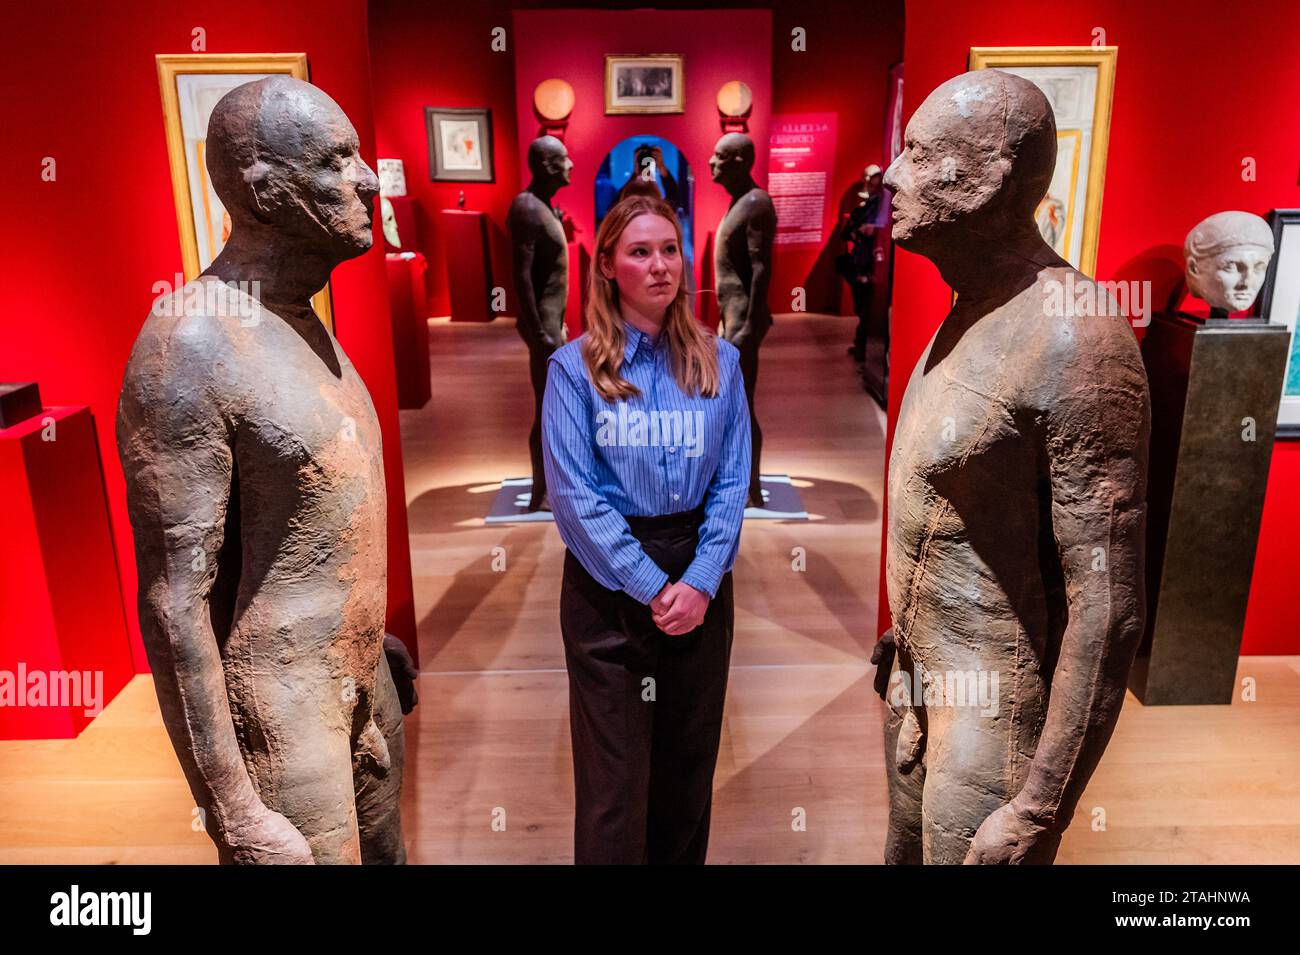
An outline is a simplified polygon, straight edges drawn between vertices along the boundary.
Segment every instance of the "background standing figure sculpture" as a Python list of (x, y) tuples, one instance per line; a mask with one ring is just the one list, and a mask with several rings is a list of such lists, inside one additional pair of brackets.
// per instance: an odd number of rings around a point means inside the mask
[(399, 807), (404, 751), (401, 707), (384, 650), (386, 587), (386, 502), (379, 423), (367, 389), (348, 357), (314, 314), (310, 302), (337, 264), (369, 250), (378, 180), (359, 154), (358, 136), (341, 109), (317, 87), (278, 75), (237, 87), (217, 102), (208, 129), (207, 171), (233, 222), (229, 241), (207, 271), (182, 289), (157, 301), (129, 357), (116, 428), (139, 569), (139, 614), (162, 714), (188, 782), (223, 863), (397, 863), (405, 861)]
[(758, 349), (773, 321), (767, 298), (772, 272), (772, 251), (777, 219), (769, 193), (758, 187), (752, 176), (755, 154), (753, 141), (742, 133), (728, 133), (720, 138), (709, 161), (713, 181), (725, 187), (732, 199), (715, 237), (715, 273), (721, 322), (720, 335), (739, 349), (751, 427), (751, 473), (748, 505), (764, 507), (760, 478), (762, 435), (754, 406), (758, 366)]
[(1128, 322), (1105, 294), (1046, 245), (1033, 217), (1053, 172), (1057, 136), (1051, 106), (1035, 85), (1010, 74), (990, 70), (963, 74), (938, 87), (921, 105), (907, 127), (905, 150), (888, 169), (884, 184), (893, 191), (895, 242), (932, 260), (959, 297), (914, 368), (901, 403), (888, 477), (887, 588), (894, 629), (876, 646), (877, 688), (889, 700), (885, 738), (891, 807), (886, 860), (899, 863), (1049, 863), (1116, 724), (1144, 617), (1144, 521), (1150, 398), (1137, 343)]
[(550, 355), (566, 341), (564, 317), (568, 291), (568, 252), (564, 229), (551, 203), (557, 191), (569, 183), (573, 164), (562, 141), (552, 136), (543, 136), (531, 142), (527, 158), (532, 181), (513, 201), (506, 220), (512, 246), (513, 281), (517, 299), (517, 328), (529, 350), (530, 378), (534, 395), (534, 418), (529, 438), (532, 473), (532, 490), (528, 510), (548, 509), (541, 439), (541, 409)]

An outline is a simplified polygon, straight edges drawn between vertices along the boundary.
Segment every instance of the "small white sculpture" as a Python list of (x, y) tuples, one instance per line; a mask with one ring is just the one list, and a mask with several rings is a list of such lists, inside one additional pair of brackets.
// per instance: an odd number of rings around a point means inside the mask
[(1240, 211), (1224, 211), (1207, 217), (1189, 232), (1184, 245), (1186, 283), (1191, 294), (1207, 302), (1211, 307), (1232, 312), (1245, 311), (1252, 306), (1262, 284), (1274, 251), (1272, 229), (1262, 217)]
[(381, 221), (383, 233), (387, 242), (394, 248), (399, 250), (402, 248), (394, 207), (387, 196), (381, 196)]

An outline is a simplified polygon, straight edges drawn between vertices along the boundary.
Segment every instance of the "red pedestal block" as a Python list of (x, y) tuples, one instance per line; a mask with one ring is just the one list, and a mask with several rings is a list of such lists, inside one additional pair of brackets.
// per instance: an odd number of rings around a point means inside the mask
[(696, 301), (696, 318), (717, 335), (719, 333), (720, 315), (718, 306), (714, 268), (714, 234), (710, 232), (705, 241), (701, 275), (701, 282)]
[(431, 398), (427, 303), (425, 287), (426, 258), (420, 253), (390, 254), (385, 255), (390, 304), (398, 403), (400, 409), (421, 409)]
[(585, 246), (576, 241), (571, 241), (568, 245), (569, 279), (565, 315), (567, 339), (571, 341), (585, 332), (585, 310), (587, 302), (588, 279), (591, 266), (591, 258)]
[(54, 407), (0, 432), (0, 739), (74, 738), (132, 677), (133, 670), (93, 418), (87, 407)]
[(400, 242), (400, 248), (394, 248), (388, 241), (385, 234), (385, 252), (416, 251), (420, 246), (420, 238), (417, 224), (415, 200), (410, 197), (389, 197), (393, 209)]
[(441, 210), (439, 219), (444, 246), (447, 271), (447, 284), (451, 305), (451, 320), (487, 322), (496, 318), (490, 307), (492, 279), (487, 217), (480, 211), (446, 210)]

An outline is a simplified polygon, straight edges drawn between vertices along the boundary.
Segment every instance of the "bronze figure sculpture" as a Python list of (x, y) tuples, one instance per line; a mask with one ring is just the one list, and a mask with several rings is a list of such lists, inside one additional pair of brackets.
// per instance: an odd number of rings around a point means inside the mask
[(767, 299), (772, 271), (772, 250), (777, 224), (774, 206), (767, 192), (759, 188), (752, 176), (755, 154), (753, 140), (741, 133), (727, 133), (719, 139), (709, 162), (713, 180), (725, 188), (732, 200), (715, 236), (714, 258), (721, 336), (739, 349), (751, 427), (751, 470), (748, 506), (764, 507), (760, 478), (762, 435), (754, 406), (758, 366), (758, 349), (773, 321)]
[[(876, 647), (877, 688), (889, 701), (884, 741), (891, 799), (886, 861), (897, 863), (1049, 863), (1116, 724), (1144, 617), (1144, 521), (1150, 397), (1134, 333), (1108, 297), (1044, 243), (1033, 217), (1055, 168), (1056, 130), (1049, 102), (1031, 81), (990, 69), (961, 75), (941, 85), (921, 105), (907, 127), (906, 146), (885, 177), (894, 196), (893, 237), (900, 247), (930, 258), (959, 297), (912, 371), (900, 409), (888, 477), (887, 587), (894, 628)], [(1076, 290), (1060, 315), (1061, 288)]]
[(125, 374), (116, 427), (139, 571), (139, 614), (162, 714), (188, 782), (223, 863), (399, 863), (405, 861), (399, 806), (404, 753), (401, 705), (383, 648), (386, 593), (386, 502), (379, 422), (366, 387), (346, 354), (314, 314), (310, 301), (338, 264), (370, 249), (378, 179), (360, 156), (358, 136), (342, 110), (317, 87), (288, 77), (276, 76), (238, 86), (216, 103), (207, 132), (207, 169), (233, 224), (228, 243), (200, 278), (156, 302), (137, 339)]
[(513, 200), (506, 222), (512, 245), (512, 272), (517, 301), (517, 328), (529, 350), (530, 379), (534, 395), (534, 418), (529, 438), (533, 488), (527, 510), (548, 510), (541, 440), (541, 407), (550, 355), (566, 341), (564, 318), (568, 292), (568, 253), (565, 232), (551, 203), (558, 189), (569, 184), (573, 164), (562, 141), (552, 136), (542, 136), (531, 142), (527, 157), (531, 178), (528, 187)]

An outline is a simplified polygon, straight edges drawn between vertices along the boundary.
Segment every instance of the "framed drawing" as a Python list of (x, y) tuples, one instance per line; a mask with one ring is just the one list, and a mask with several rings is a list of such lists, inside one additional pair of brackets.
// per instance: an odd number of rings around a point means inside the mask
[(469, 182), (495, 182), (494, 173), (491, 113), (489, 108), (448, 108), (426, 107), (426, 127), (429, 149), (430, 181)]
[(644, 55), (605, 55), (605, 111), (606, 115), (684, 113), (683, 56), (679, 54), (648, 54)]
[(1300, 209), (1274, 209), (1269, 215), (1274, 237), (1275, 251), (1259, 297), (1259, 315), (1270, 322), (1288, 327), (1291, 334), (1287, 363), (1285, 367), (1276, 433), (1277, 439), (1300, 439), (1300, 319)]
[[(239, 85), (275, 74), (286, 74), (306, 81), (309, 77), (306, 53), (281, 54), (210, 54), (156, 55), (156, 62), (161, 94), (168, 155), (181, 244), (184, 278), (188, 283), (205, 270), (217, 256), (229, 235), (229, 218), (208, 177), (205, 151), (208, 120), (218, 99)], [(312, 300), (314, 310), (323, 323), (333, 331), (330, 291), (328, 283)]]
[(1058, 144), (1056, 170), (1048, 191), (1035, 214), (1044, 237), (1070, 264), (1091, 277), (1095, 274), (1112, 99), (1117, 57), (1117, 46), (1079, 47), (975, 47), (970, 50), (969, 70), (996, 68), (1028, 79), (1042, 90), (1053, 107), (1057, 128)]

